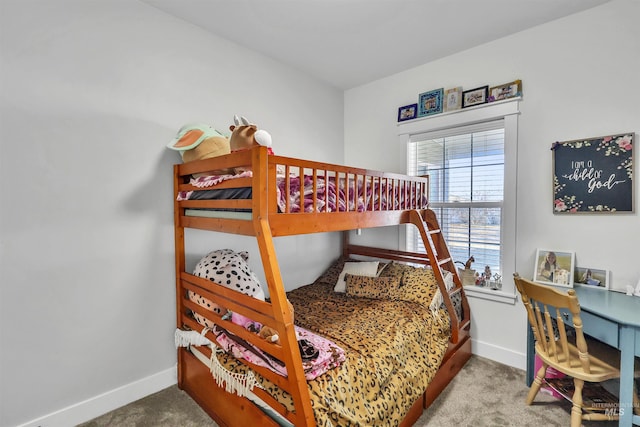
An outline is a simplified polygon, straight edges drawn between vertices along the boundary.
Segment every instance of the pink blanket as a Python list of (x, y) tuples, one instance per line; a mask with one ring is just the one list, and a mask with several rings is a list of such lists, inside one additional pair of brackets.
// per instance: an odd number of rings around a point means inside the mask
[[(362, 212), (368, 210), (383, 210), (390, 210), (405, 209), (407, 204), (421, 208), (426, 208), (428, 204), (426, 195), (407, 194), (406, 198), (404, 193), (397, 190), (395, 194), (391, 191), (393, 187), (389, 187), (389, 194), (387, 194), (387, 181), (380, 182), (379, 180), (369, 181), (339, 178), (337, 187), (335, 177), (329, 177), (327, 183), (324, 177), (317, 177), (316, 184), (316, 204), (315, 211), (322, 212), (337, 212), (353, 211)], [(300, 212), (301, 208), (306, 212), (314, 212), (313, 197), (313, 180), (311, 175), (303, 175), (303, 191), (301, 191), (301, 181), (299, 176), (289, 177), (289, 212)], [(286, 211), (285, 201), (284, 197), (286, 185), (286, 178), (278, 178), (279, 201), (278, 205), (282, 213)]]
[[(309, 348), (307, 344), (311, 344), (312, 348), (317, 350), (317, 356), (310, 360), (306, 360), (303, 356), (303, 367), (306, 379), (311, 380), (321, 375), (329, 370), (338, 366), (345, 361), (345, 355), (344, 350), (329, 340), (312, 332), (302, 328), (295, 326), (296, 334), (299, 342), (302, 341), (306, 346), (305, 351)], [(282, 376), (287, 377), (287, 371), (284, 363), (265, 353), (256, 347), (232, 334), (222, 330), (217, 336), (217, 342), (227, 353), (231, 354), (235, 357), (244, 359), (253, 364), (267, 368)]]
[[(339, 178), (337, 187), (335, 177), (317, 177), (315, 192), (316, 202), (314, 207), (314, 192), (312, 175), (304, 175), (301, 180), (301, 176), (291, 176), (288, 180), (289, 189), (288, 194), (288, 211), (287, 207), (287, 177), (277, 177), (277, 185), (278, 207), (280, 212), (296, 213), (301, 211), (308, 212), (337, 212), (353, 211), (362, 212), (368, 210), (384, 210), (405, 209), (407, 205), (419, 208), (426, 208), (428, 204), (427, 195), (417, 195), (413, 193), (407, 195), (396, 188), (395, 194), (391, 191), (387, 194), (387, 181), (374, 180), (373, 182), (350, 178), (347, 182), (346, 178)], [(222, 182), (238, 178), (251, 177), (253, 173), (250, 171), (237, 175), (205, 176), (191, 180), (191, 184), (200, 188), (209, 189)], [(178, 193), (178, 200), (187, 200), (191, 198), (193, 191)]]

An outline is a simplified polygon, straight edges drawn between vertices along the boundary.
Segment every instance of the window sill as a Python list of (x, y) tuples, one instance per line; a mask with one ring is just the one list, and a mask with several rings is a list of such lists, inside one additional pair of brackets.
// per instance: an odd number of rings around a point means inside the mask
[(483, 299), (513, 305), (516, 303), (517, 298), (515, 294), (513, 294), (497, 290), (486, 289), (481, 287), (473, 286), (465, 286), (464, 288), (465, 294), (469, 297)]

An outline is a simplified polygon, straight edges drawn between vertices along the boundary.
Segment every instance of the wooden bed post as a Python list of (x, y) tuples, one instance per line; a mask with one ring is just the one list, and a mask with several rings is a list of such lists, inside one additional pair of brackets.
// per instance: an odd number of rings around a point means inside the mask
[[(291, 386), (290, 394), (293, 400), (296, 414), (296, 426), (312, 426), (316, 425), (305, 375), (294, 326), (293, 315), (289, 306), (278, 263), (272, 235), (268, 220), (269, 213), (267, 185), (269, 179), (267, 165), (267, 147), (252, 150), (252, 167), (254, 176), (253, 185), (253, 220), (254, 230), (259, 249), (270, 296), (281, 344), (283, 348), (285, 357), (283, 361), (286, 365), (288, 379)], [(260, 185), (264, 185), (263, 189)]]
[[(185, 271), (185, 249), (184, 228), (180, 222), (180, 218), (182, 214), (178, 201), (174, 197), (174, 233), (175, 255), (176, 299), (176, 328), (182, 328), (181, 317), (184, 312), (184, 290), (181, 285), (181, 280), (180, 278), (181, 272)], [(178, 194), (178, 188), (180, 183), (180, 179), (178, 171), (178, 165), (174, 165), (174, 194)], [(183, 369), (177, 369), (177, 381), (179, 389), (183, 389)], [(177, 363), (180, 367), (183, 362), (183, 352), (177, 350)]]
[(265, 220), (260, 220), (256, 230), (256, 236), (261, 255), (270, 294), (271, 302), (274, 307), (274, 317), (279, 326), (282, 325), (283, 330), (278, 330), (285, 357), (285, 363), (289, 380), (292, 387), (290, 391), (294, 404), (298, 421), (295, 425), (315, 426), (315, 420), (312, 408), (311, 401), (305, 376), (294, 327), (293, 316), (288, 304), (277, 260), (270, 230)]
[(342, 256), (346, 258), (349, 254), (349, 249), (348, 251), (349, 245), (349, 232), (348, 230), (342, 232)]

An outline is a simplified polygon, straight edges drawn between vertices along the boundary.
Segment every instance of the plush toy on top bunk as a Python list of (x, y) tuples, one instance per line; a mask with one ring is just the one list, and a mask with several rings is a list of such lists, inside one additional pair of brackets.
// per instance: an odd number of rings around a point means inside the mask
[[(167, 147), (180, 153), (183, 163), (211, 158), (228, 154), (231, 152), (229, 138), (210, 126), (202, 123), (195, 123), (183, 126), (178, 132), (176, 136), (167, 146)], [(194, 178), (209, 175), (223, 175), (233, 173), (233, 171), (228, 169), (210, 171), (205, 174), (194, 174)]]
[[(265, 295), (260, 282), (247, 263), (248, 253), (244, 251), (236, 252), (230, 249), (214, 250), (204, 256), (197, 264), (193, 271), (194, 275), (211, 281), (228, 288), (264, 301)], [(205, 298), (189, 290), (188, 297), (197, 304), (219, 314), (244, 328), (257, 333), (263, 338), (271, 342), (279, 342), (279, 337), (276, 331), (237, 313), (232, 312)], [(206, 327), (213, 328), (214, 325), (203, 316), (193, 313), (197, 321)]]
[[(231, 125), (229, 129), (233, 132), (230, 137), (230, 148), (231, 152), (249, 149), (255, 146), (266, 146), (270, 155), (273, 154), (272, 145), (272, 139), (270, 134), (266, 130), (258, 129), (257, 125), (250, 123), (245, 117), (234, 115), (234, 125)], [(238, 174), (251, 169), (250, 167), (238, 167), (234, 169), (236, 174)]]

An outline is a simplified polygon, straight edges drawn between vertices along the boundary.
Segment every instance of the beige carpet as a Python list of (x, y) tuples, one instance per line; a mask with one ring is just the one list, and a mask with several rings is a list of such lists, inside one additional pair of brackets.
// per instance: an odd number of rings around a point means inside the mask
[[(569, 425), (569, 405), (565, 402), (544, 394), (539, 393), (533, 406), (526, 406), (524, 402), (528, 389), (525, 384), (525, 372), (474, 355), (465, 366), (438, 398), (431, 407), (426, 410), (415, 425), (420, 427), (425, 426), (487, 427), (510, 426), (518, 427), (535, 426), (553, 427)], [(83, 424), (80, 427), (119, 426), (117, 427), (178, 427), (200, 427), (217, 426), (200, 407), (175, 385), (152, 395)], [(613, 427), (618, 422), (585, 422), (583, 426)]]

